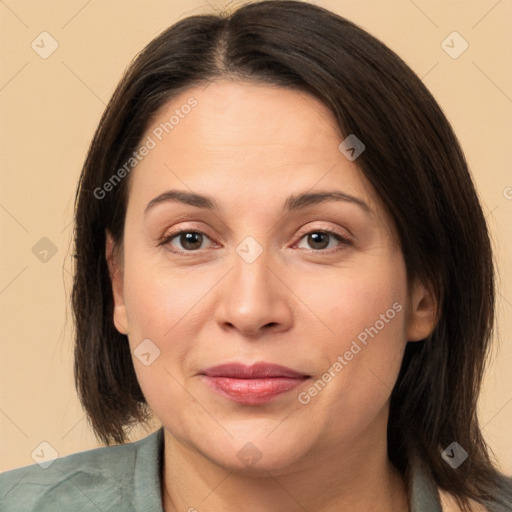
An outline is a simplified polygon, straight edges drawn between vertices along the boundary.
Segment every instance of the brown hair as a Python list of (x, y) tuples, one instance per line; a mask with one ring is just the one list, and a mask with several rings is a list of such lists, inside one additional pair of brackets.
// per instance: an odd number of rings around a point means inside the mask
[[(193, 16), (176, 23), (156, 38), (136, 57), (120, 82), (101, 119), (87, 155), (76, 196), (75, 252), (76, 266), (72, 299), (76, 325), (75, 376), (78, 393), (97, 437), (108, 444), (126, 442), (126, 427), (148, 420), (150, 412), (136, 378), (127, 339), (113, 325), (113, 299), (105, 252), (105, 231), (110, 231), (117, 246), (122, 244), (129, 175), (100, 197), (97, 192), (134, 153), (153, 114), (176, 94), (189, 87), (217, 79), (249, 80), (302, 89), (316, 96), (331, 110), (344, 134), (356, 134), (367, 147), (356, 163), (387, 206), (395, 223), (410, 280), (420, 279), (432, 286), (439, 303), (438, 324), (429, 339), (407, 345), (400, 374), (392, 393), (388, 429), (388, 457), (402, 473), (408, 468), (408, 455), (415, 453), (425, 461), (438, 485), (458, 497), (465, 508), (470, 497), (488, 505), (511, 507), (512, 492), (504, 477), (494, 468), (477, 420), (476, 406), (493, 327), (495, 293), (491, 247), (484, 216), (461, 148), (445, 116), (423, 83), (393, 51), (353, 23), (322, 8), (298, 1), (265, 1), (244, 5), (230, 15)], [(469, 454), (468, 460), (455, 471), (441, 458), (440, 451), (456, 440)]]

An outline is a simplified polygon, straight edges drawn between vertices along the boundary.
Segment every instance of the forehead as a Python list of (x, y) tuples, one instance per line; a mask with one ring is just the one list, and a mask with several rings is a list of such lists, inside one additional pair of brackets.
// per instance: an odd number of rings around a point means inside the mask
[(284, 196), (301, 193), (309, 189), (334, 187), (360, 197), (368, 203), (376, 203), (376, 197), (354, 162), (349, 161), (337, 148), (344, 138), (331, 112), (323, 103), (303, 91), (263, 84), (221, 81), (184, 90), (163, 106), (152, 119), (141, 141), (153, 147), (132, 172), (130, 202), (133, 195), (148, 200), (165, 188), (177, 188), (188, 189), (242, 202), (281, 200)]

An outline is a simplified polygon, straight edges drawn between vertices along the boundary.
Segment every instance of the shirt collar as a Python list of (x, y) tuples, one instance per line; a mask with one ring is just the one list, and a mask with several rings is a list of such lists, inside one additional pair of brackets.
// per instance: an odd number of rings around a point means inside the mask
[[(136, 453), (134, 477), (134, 510), (143, 510), (147, 512), (163, 512), (161, 485), (161, 479), (163, 468), (163, 457), (164, 435), (163, 426), (160, 429), (144, 439)], [(410, 457), (410, 462), (406, 477), (410, 506), (410, 512), (442, 512), (438, 490), (426, 466), (418, 456)]]
[(441, 504), (438, 489), (426, 465), (418, 455), (412, 455), (409, 459), (409, 466), (406, 475), (406, 480), (408, 488), (408, 492), (411, 512), (442, 512)]

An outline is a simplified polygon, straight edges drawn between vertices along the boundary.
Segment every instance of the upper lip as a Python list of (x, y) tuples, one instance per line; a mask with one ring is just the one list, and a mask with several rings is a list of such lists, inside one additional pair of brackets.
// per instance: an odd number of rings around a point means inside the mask
[(308, 375), (304, 374), (283, 366), (271, 363), (259, 362), (249, 366), (242, 363), (227, 363), (207, 368), (201, 371), (201, 374), (212, 377), (227, 377), (243, 379), (268, 378), (277, 377), (300, 378), (308, 377)]

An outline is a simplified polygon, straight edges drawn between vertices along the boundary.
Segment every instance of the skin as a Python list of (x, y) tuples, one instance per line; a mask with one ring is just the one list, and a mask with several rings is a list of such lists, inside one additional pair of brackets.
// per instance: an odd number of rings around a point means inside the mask
[[(110, 267), (115, 302), (114, 321), (117, 329), (128, 336), (132, 352), (147, 338), (160, 349), (160, 356), (147, 366), (133, 356), (137, 377), (151, 409), (166, 429), (162, 498), (165, 511), (323, 511), (408, 511), (405, 483), (388, 460), (386, 438), (390, 392), (396, 380), (406, 343), (426, 338), (433, 326), (434, 299), (425, 285), (408, 282), (403, 257), (394, 236), (393, 224), (375, 192), (354, 163), (337, 149), (343, 138), (330, 111), (319, 101), (303, 92), (253, 83), (220, 81), (188, 89), (163, 107), (151, 122), (144, 139), (193, 96), (199, 104), (132, 170), (122, 253), (118, 258), (108, 232), (106, 254)], [(233, 361), (249, 364), (260, 361), (277, 363), (312, 376), (297, 388), (261, 405), (240, 404), (214, 393), (197, 373), (206, 367)], [(402, 308), (309, 402), (301, 404), (297, 397), (319, 379), (349, 348), (355, 338), (397, 302)], [(365, 201), (369, 211), (349, 201), (328, 201), (288, 213), (282, 209), (289, 194), (337, 190)], [(215, 212), (169, 200), (145, 211), (149, 202), (170, 188), (207, 195), (219, 203)], [(252, 236), (264, 251), (250, 264), (235, 250), (247, 236)], [(205, 233), (190, 249), (179, 235), (165, 242), (165, 237), (182, 229)], [(236, 455), (249, 442), (262, 457), (252, 466)], [(324, 235), (324, 246), (315, 245), (309, 234), (333, 230), (350, 242)]]

